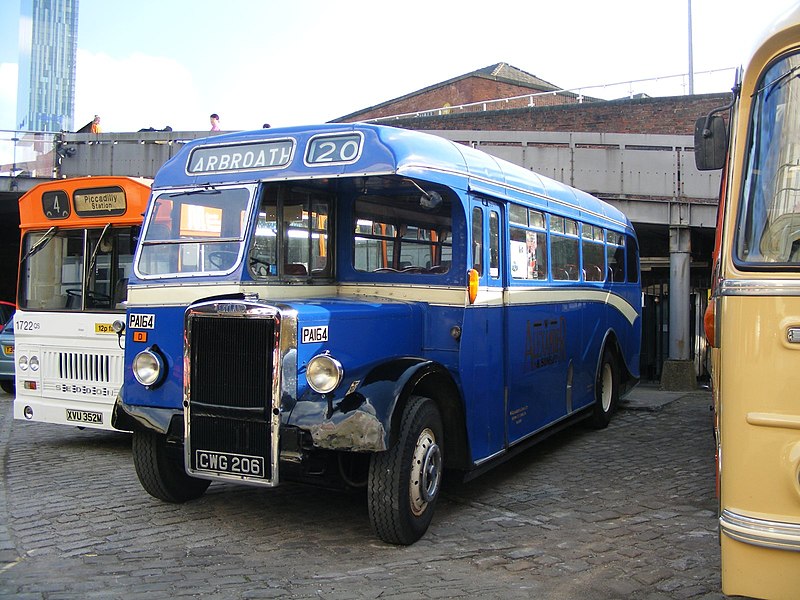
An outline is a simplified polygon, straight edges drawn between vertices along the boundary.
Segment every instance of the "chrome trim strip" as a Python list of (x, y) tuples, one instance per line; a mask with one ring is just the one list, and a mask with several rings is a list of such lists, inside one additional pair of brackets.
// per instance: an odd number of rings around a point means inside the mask
[(734, 540), (761, 547), (779, 550), (795, 551), (800, 552), (800, 523), (793, 523), (774, 521), (745, 516), (725, 509), (719, 519), (721, 532)]
[(478, 460), (473, 463), (475, 467), (477, 467), (483, 464), (504, 454), (507, 452), (507, 448), (504, 448), (484, 458)]
[(752, 279), (748, 280), (726, 280), (722, 281), (717, 290), (717, 294), (721, 296), (800, 296), (800, 279)]
[(800, 416), (787, 414), (760, 412), (748, 412), (746, 415), (746, 420), (748, 424), (756, 426), (767, 427), (783, 428), (787, 429), (800, 430)]

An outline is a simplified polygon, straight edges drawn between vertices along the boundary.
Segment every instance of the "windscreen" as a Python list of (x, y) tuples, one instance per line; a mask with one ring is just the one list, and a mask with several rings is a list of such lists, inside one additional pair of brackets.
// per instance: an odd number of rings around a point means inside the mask
[(31, 310), (79, 311), (92, 310), (124, 310), (127, 297), (127, 284), (140, 227), (136, 226), (109, 226), (102, 228), (39, 231), (27, 232), (23, 240), (23, 259), (21, 267), (19, 306)]
[(744, 177), (741, 209), (736, 244), (736, 259), (745, 266), (785, 266), (800, 267), (800, 54), (794, 53), (779, 59), (764, 73), (753, 101), (753, 109)]
[(137, 263), (137, 273), (144, 278), (168, 275), (187, 275), (216, 274), (229, 272), (237, 266), (241, 256), (249, 203), (252, 193), (250, 189), (243, 187), (217, 189), (213, 188), (176, 193), (163, 193), (154, 198), (148, 217)]

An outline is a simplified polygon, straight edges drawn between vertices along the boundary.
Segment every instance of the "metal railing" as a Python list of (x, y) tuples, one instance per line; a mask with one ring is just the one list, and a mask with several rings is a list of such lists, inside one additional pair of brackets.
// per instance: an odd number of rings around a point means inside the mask
[(146, 131), (130, 133), (97, 133), (44, 132), (0, 130), (0, 178), (5, 178), (12, 181), (47, 179), (91, 175), (122, 175), (152, 177), (161, 165), (168, 160), (186, 141), (214, 134), (204, 131)]
[(0, 177), (34, 177), (51, 178), (57, 176), (56, 167), (56, 138), (58, 134), (45, 132), (0, 130)]

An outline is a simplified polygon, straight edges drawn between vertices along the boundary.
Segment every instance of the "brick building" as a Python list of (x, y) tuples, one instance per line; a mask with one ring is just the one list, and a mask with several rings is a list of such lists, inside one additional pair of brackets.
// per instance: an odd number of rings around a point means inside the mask
[[(443, 108), (444, 113), (457, 113), (463, 110), (482, 109), (482, 103), (498, 99), (508, 99), (503, 108), (518, 108), (528, 106), (546, 106), (572, 104), (597, 100), (562, 90), (557, 86), (506, 63), (497, 63), (416, 91), (371, 107), (365, 108), (334, 120), (333, 122), (356, 122), (403, 114), (414, 115)], [(464, 106), (476, 104), (477, 107)]]
[(411, 129), (428, 130), (482, 130), (537, 131), (693, 135), (695, 119), (713, 109), (728, 103), (731, 96), (727, 93), (664, 97), (641, 96), (607, 101), (562, 90), (557, 86), (505, 63), (497, 63), (359, 111), (334, 119), (335, 123), (379, 120), (383, 123)]
[(695, 119), (731, 101), (729, 92), (702, 95), (623, 99), (588, 103), (553, 106), (541, 106), (443, 114), (424, 114), (417, 116), (403, 116), (380, 122), (409, 129), (432, 130), (483, 130), (615, 133), (679, 135), (693, 135)]

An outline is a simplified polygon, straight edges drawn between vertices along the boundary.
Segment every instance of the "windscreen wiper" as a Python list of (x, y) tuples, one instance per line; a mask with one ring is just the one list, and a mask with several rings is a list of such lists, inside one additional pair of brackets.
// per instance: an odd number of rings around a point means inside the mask
[(765, 96), (765, 101), (772, 93), (772, 92), (784, 86), (787, 82), (796, 77), (800, 76), (797, 72), (800, 71), (800, 65), (793, 67), (782, 74), (772, 81), (766, 84), (753, 95), (758, 95), (764, 91), (768, 90)]
[(41, 236), (42, 237), (37, 240), (20, 260), (20, 266), (28, 258), (44, 248), (54, 236), (58, 229), (57, 227), (53, 226)]
[(91, 273), (95, 265), (98, 253), (100, 249), (103, 240), (112, 225), (109, 222), (104, 228), (97, 242), (92, 254), (89, 264), (88, 272)]
[(199, 189), (191, 190), (187, 192), (183, 192), (179, 194), (175, 194), (175, 196), (182, 195), (188, 195), (186, 196), (195, 195), (205, 195), (212, 194), (214, 195), (223, 193), (222, 191), (212, 186)]

